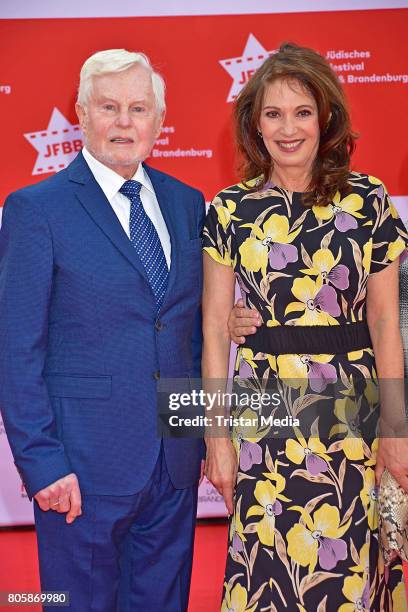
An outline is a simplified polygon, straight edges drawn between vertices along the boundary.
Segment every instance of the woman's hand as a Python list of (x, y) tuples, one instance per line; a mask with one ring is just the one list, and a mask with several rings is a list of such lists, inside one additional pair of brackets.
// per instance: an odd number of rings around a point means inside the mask
[(377, 487), (381, 480), (381, 476), (385, 468), (386, 468), (405, 491), (408, 492), (408, 437), (384, 437), (380, 438), (379, 443), (375, 473)]
[(245, 337), (256, 333), (258, 327), (260, 327), (262, 323), (260, 315), (256, 309), (250, 309), (245, 307), (242, 299), (239, 299), (230, 312), (228, 320), (228, 330), (232, 341), (237, 344), (243, 344), (245, 341)]
[(206, 438), (207, 451), (205, 473), (208, 479), (223, 497), (229, 514), (233, 514), (233, 500), (238, 468), (236, 453), (232, 443), (229, 438)]

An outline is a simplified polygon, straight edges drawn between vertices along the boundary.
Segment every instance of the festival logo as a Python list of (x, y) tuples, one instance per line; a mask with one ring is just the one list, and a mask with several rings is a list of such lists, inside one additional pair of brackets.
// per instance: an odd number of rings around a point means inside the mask
[(72, 125), (62, 114), (57, 108), (54, 108), (47, 129), (45, 130), (23, 134), (29, 143), (39, 152), (32, 173), (34, 175), (57, 172), (65, 168), (76, 156), (83, 146), (82, 135), (79, 125)]
[(261, 65), (274, 51), (267, 51), (259, 42), (252, 33), (250, 33), (242, 56), (228, 59), (220, 60), (221, 66), (229, 73), (233, 80), (233, 82), (227, 98), (227, 102), (233, 102), (238, 95), (245, 84), (254, 73)]

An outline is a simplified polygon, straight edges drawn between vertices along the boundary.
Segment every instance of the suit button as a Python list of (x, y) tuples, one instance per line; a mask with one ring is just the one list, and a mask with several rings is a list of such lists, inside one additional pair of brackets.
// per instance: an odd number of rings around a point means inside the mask
[(160, 331), (162, 330), (164, 326), (162, 322), (160, 321), (162, 320), (157, 320), (155, 324), (155, 327), (156, 331)]
[(159, 380), (160, 378), (160, 371), (158, 371), (160, 370), (156, 371), (153, 373), (153, 377), (155, 380)]

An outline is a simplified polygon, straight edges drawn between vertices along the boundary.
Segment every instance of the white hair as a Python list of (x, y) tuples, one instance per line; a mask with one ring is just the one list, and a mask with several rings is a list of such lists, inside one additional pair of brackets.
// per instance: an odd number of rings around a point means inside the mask
[(104, 74), (124, 71), (135, 65), (140, 64), (149, 70), (158, 113), (165, 111), (165, 84), (161, 75), (154, 71), (149, 59), (144, 53), (134, 52), (130, 52), (124, 49), (111, 49), (98, 52), (89, 57), (84, 63), (81, 69), (77, 100), (82, 106), (86, 105), (88, 99), (92, 88), (92, 81), (93, 77)]

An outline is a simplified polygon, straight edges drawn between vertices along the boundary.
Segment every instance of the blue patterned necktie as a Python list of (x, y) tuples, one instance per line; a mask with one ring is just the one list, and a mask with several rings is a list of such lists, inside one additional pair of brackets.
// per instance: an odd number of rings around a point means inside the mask
[(128, 180), (122, 186), (119, 191), (131, 201), (129, 226), (131, 242), (138, 254), (146, 271), (147, 276), (152, 289), (155, 296), (158, 309), (160, 309), (167, 288), (168, 274), (168, 269), (163, 249), (156, 229), (149, 217), (145, 211), (141, 200), (140, 193), (142, 186), (138, 181), (132, 180)]

